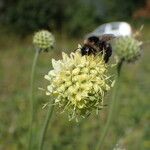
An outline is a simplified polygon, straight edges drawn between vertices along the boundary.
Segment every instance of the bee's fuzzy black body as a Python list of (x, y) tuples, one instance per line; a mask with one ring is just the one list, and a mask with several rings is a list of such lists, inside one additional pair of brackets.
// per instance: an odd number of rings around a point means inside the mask
[(112, 35), (107, 34), (99, 37), (95, 36), (92, 36), (88, 38), (88, 39), (84, 41), (84, 44), (82, 48), (81, 47), (81, 52), (82, 56), (87, 55), (91, 55), (91, 54), (95, 55), (100, 53), (104, 55), (104, 60), (106, 64), (109, 60), (109, 58), (112, 54), (112, 49), (111, 45), (108, 41), (112, 39), (113, 38), (115, 37)]

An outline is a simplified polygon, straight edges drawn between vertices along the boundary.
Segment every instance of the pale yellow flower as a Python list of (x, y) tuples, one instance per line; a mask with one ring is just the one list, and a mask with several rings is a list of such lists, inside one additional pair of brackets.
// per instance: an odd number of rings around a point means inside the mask
[(57, 60), (52, 59), (52, 64), (53, 70), (49, 71), (49, 73), (44, 77), (49, 81), (49, 85), (47, 86), (47, 90), (46, 94), (49, 95), (53, 95), (55, 98), (55, 104), (59, 106), (63, 111), (67, 111), (69, 115), (70, 120), (74, 118), (78, 119), (80, 117), (84, 117), (88, 115), (94, 110), (98, 110), (102, 108), (103, 107), (103, 103), (104, 97), (106, 91), (110, 90), (112, 82), (110, 79), (110, 75), (108, 75), (108, 67), (103, 60), (102, 56), (98, 55), (98, 56), (89, 55), (91, 56), (81, 56), (81, 54), (77, 52), (75, 53), (71, 53), (69, 57), (66, 53), (62, 53), (62, 60), (55, 61)]

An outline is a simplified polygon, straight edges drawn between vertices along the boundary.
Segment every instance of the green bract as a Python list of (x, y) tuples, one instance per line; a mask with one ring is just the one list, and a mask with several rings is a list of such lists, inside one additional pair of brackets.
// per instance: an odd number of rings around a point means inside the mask
[(134, 61), (140, 56), (141, 46), (142, 42), (137, 40), (132, 37), (123, 37), (116, 39), (114, 47), (114, 51), (115, 50), (117, 55), (120, 59), (124, 59), (126, 61), (130, 62)]
[(45, 30), (42, 30), (36, 33), (35, 34), (33, 38), (33, 43), (35, 46), (37, 48), (41, 50), (48, 50), (48, 49), (53, 47), (55, 39), (54, 41), (54, 37), (49, 31)]
[(107, 74), (107, 66), (103, 60), (102, 56), (81, 56), (80, 53), (76, 52), (77, 53), (71, 53), (70, 56), (64, 53), (62, 55), (62, 60), (55, 61), (53, 58), (52, 61), (53, 70), (49, 71), (48, 75), (45, 75), (45, 79), (49, 80), (49, 84), (47, 87), (47, 95), (52, 95), (56, 98), (55, 100), (55, 104), (59, 106), (63, 111), (67, 111), (69, 115), (69, 120), (74, 119), (72, 118), (78, 119), (78, 117), (84, 117), (90, 114), (92, 110), (98, 110), (102, 108), (103, 108), (103, 102), (104, 96), (106, 91), (110, 90), (111, 84), (112, 86), (112, 82), (110, 79), (110, 75)]

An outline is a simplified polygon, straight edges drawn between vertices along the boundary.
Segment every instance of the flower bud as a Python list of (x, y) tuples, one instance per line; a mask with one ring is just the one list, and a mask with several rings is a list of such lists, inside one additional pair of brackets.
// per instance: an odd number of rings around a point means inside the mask
[(33, 43), (37, 49), (45, 51), (49, 51), (47, 50), (51, 48), (54, 46), (54, 40), (55, 42), (54, 37), (49, 31), (45, 30), (41, 30), (41, 31), (36, 32), (33, 38)]
[(78, 75), (80, 71), (80, 69), (79, 68), (75, 68), (72, 72), (73, 75)]
[(137, 60), (140, 55), (141, 48), (142, 42), (139, 41), (132, 37), (123, 37), (116, 39), (114, 47), (115, 52), (116, 50), (116, 55), (121, 59), (123, 59), (128, 62), (131, 62)]

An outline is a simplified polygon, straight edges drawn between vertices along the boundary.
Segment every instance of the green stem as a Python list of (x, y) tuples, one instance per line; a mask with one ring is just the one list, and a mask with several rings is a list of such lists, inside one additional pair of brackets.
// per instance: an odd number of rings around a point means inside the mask
[(29, 140), (28, 149), (31, 150), (32, 150), (32, 136), (33, 132), (32, 134), (32, 129), (34, 117), (34, 110), (35, 112), (34, 107), (35, 107), (34, 104), (34, 98), (33, 94), (34, 82), (35, 69), (37, 62), (39, 54), (39, 50), (36, 50), (36, 51), (33, 61), (31, 73), (30, 86), (30, 100), (31, 112), (30, 116), (31, 114), (30, 118), (30, 122), (29, 133)]
[[(43, 150), (44, 142), (44, 140), (48, 126), (49, 122), (50, 123), (52, 116), (54, 108), (54, 105), (51, 106), (51, 108), (50, 106), (45, 120), (43, 128), (41, 134), (39, 145), (39, 150)], [(52, 104), (53, 104), (53, 103), (52, 102)]]
[(105, 128), (104, 129), (102, 133), (102, 137), (101, 135), (100, 140), (97, 145), (95, 150), (99, 150), (102, 149), (103, 144), (106, 136), (109, 130), (109, 128), (113, 119), (114, 115), (113, 112), (114, 114), (114, 110), (117, 100), (117, 94), (119, 86), (120, 75), (122, 66), (124, 61), (122, 58), (119, 63), (117, 65), (117, 74), (116, 79), (115, 83), (116, 82), (115, 86), (113, 90), (112, 99), (109, 111), (108, 117)]
[(124, 61), (123, 57), (118, 63), (117, 68), (117, 72), (118, 77), (119, 79), (120, 75), (122, 67)]

